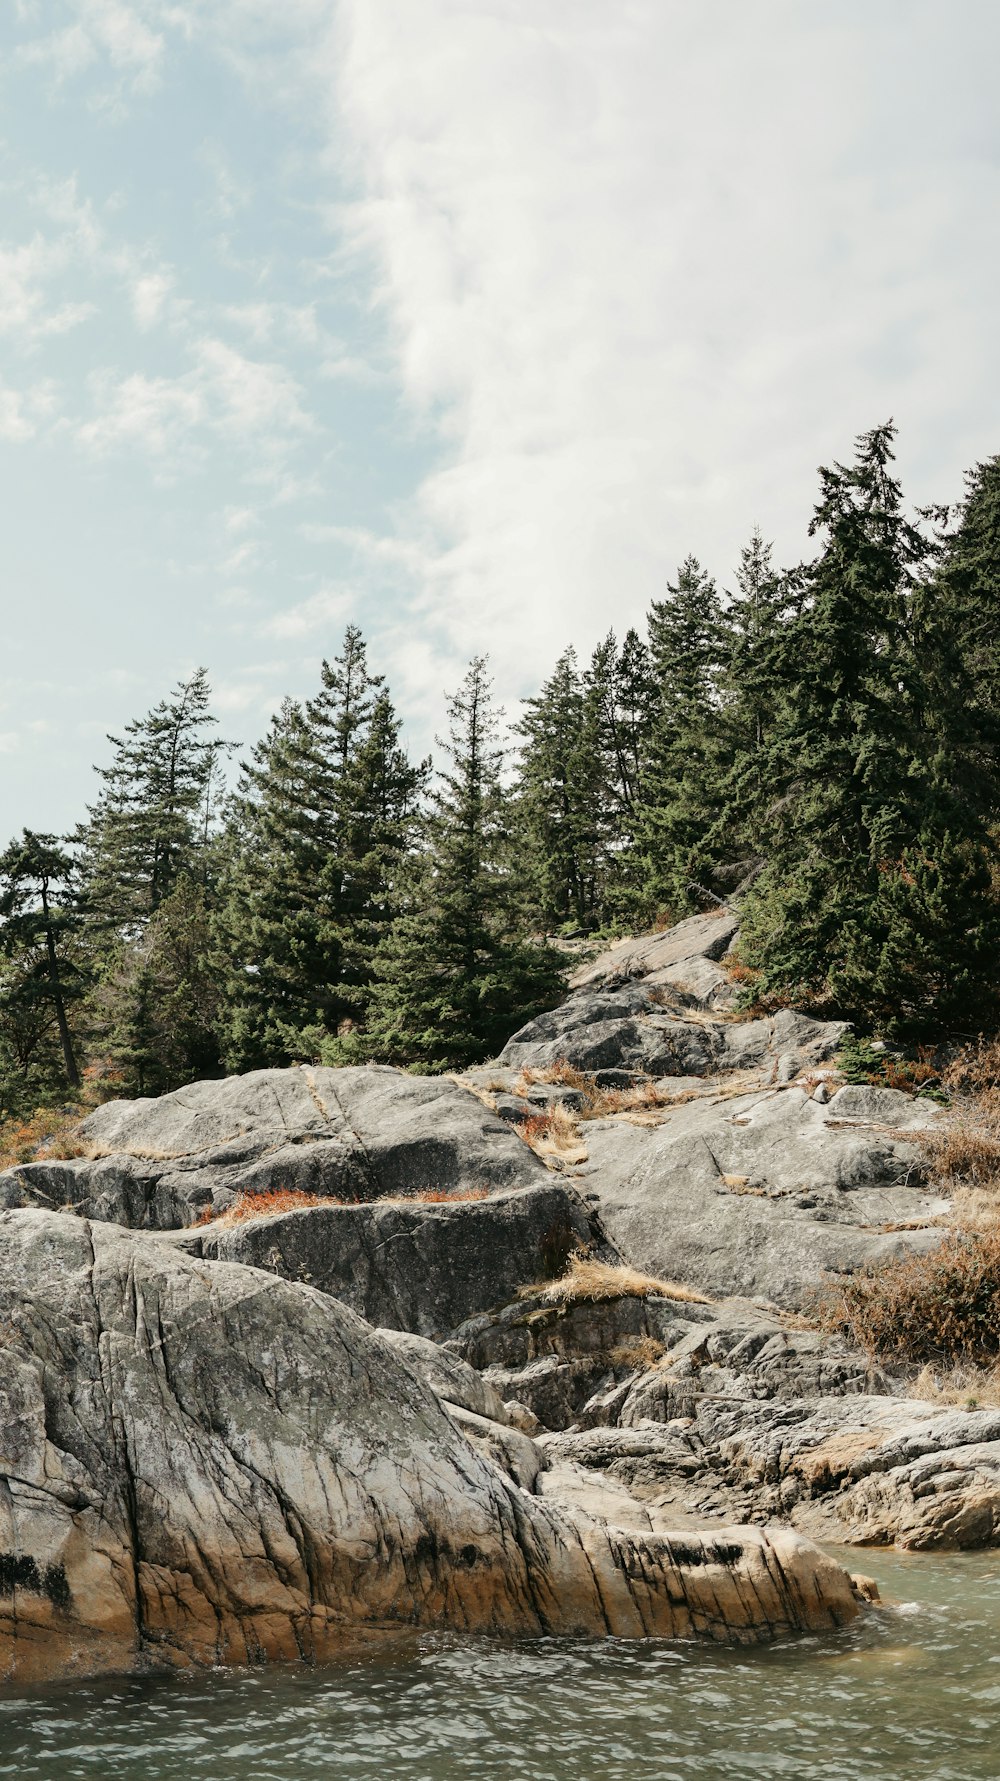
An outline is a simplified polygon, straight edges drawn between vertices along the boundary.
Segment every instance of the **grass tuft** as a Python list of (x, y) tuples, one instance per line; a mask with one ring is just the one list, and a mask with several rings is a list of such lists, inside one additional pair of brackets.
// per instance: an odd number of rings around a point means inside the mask
[(429, 1188), (405, 1195), (383, 1196), (376, 1201), (369, 1202), (341, 1197), (315, 1195), (303, 1190), (280, 1188), (241, 1193), (223, 1213), (215, 1217), (210, 1207), (203, 1210), (196, 1222), (198, 1226), (214, 1223), (218, 1226), (228, 1226), (255, 1218), (320, 1207), (355, 1207), (362, 1204), (399, 1205), (478, 1202), (489, 1198), (489, 1188), (473, 1187), (462, 1189)]
[(625, 1265), (608, 1264), (586, 1255), (577, 1253), (571, 1257), (566, 1273), (557, 1280), (521, 1289), (521, 1296), (542, 1296), (551, 1303), (566, 1305), (610, 1300), (625, 1297), (664, 1297), (684, 1302), (706, 1304), (714, 1302), (704, 1295), (682, 1284), (653, 1277)]

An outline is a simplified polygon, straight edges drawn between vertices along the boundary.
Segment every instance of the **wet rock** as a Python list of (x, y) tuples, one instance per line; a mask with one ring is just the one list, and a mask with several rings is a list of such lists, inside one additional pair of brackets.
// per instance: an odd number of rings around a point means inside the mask
[(82, 1218), (26, 1210), (0, 1216), (0, 1318), (7, 1337), (0, 1353), (0, 1670), (18, 1682), (101, 1670), (327, 1657), (360, 1632), (394, 1627), (501, 1631), (509, 1635), (589, 1633), (750, 1640), (844, 1624), (859, 1608), (847, 1573), (796, 1535), (743, 1529), (673, 1539), (617, 1529), (528, 1493), (466, 1439), (412, 1366), (346, 1307), (325, 1294), (249, 1267), (195, 1259), (160, 1241)]

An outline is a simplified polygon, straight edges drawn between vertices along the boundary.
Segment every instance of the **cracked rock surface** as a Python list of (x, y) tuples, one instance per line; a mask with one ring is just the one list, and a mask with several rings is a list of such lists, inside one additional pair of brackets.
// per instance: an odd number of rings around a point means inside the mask
[(426, 1191), (523, 1187), (547, 1180), (543, 1166), (506, 1123), (450, 1080), (417, 1078), (388, 1067), (370, 1066), (338, 1069), (295, 1067), (194, 1083), (163, 1097), (111, 1102), (95, 1110), (78, 1129), (89, 1155), (78, 1159), (29, 1163), (0, 1174), (0, 1205), (64, 1208), (134, 1228), (169, 1229), (194, 1223), (204, 1212), (222, 1213), (240, 1193), (282, 1188), (355, 1201)]
[(0, 1664), (17, 1680), (140, 1666), (328, 1657), (353, 1633), (397, 1627), (751, 1640), (846, 1623), (859, 1609), (848, 1574), (794, 1532), (729, 1529), (714, 1533), (662, 1535), (616, 1527), (521, 1488), (481, 1443), (473, 1444), (445, 1408), (405, 1356), (333, 1297), (250, 1267), (189, 1257), (154, 1239), (103, 1223), (30, 1210), (0, 1215), (0, 1293), (3, 1474), (0, 1484)]

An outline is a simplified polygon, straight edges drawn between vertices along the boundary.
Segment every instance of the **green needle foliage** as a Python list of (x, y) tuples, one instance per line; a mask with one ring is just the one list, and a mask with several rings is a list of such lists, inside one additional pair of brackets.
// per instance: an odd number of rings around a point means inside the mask
[(367, 1040), (375, 1054), (431, 1070), (478, 1061), (499, 1049), (512, 1031), (558, 999), (563, 985), (558, 955), (525, 933), (506, 826), (498, 713), (493, 708), (484, 658), (475, 658), (449, 706), (449, 735), (438, 743), (449, 765), (438, 775), (424, 827), (421, 852), (411, 859), (401, 886), (398, 918), (377, 952)]
[(77, 1087), (81, 1080), (74, 1020), (86, 983), (80, 960), (78, 941), (83, 919), (76, 863), (55, 837), (26, 830), (0, 854), (0, 1115), (23, 1110), (55, 1086)]
[(217, 936), (228, 960), (225, 1055), (228, 1068), (243, 1069), (336, 1054), (337, 1035), (347, 1040), (345, 1056), (353, 1054), (349, 1034), (364, 1015), (370, 991), (373, 955), (390, 921), (390, 895), (395, 872), (411, 842), (418, 798), (426, 779), (427, 764), (412, 766), (398, 743), (400, 726), (380, 677), (370, 673), (362, 633), (352, 625), (346, 633), (341, 655), (323, 665), (320, 691), (302, 706), (287, 701), (244, 771), (232, 815)]
[(887, 424), (861, 437), (855, 464), (821, 470), (821, 496), (810, 530), (822, 538), (821, 555), (804, 571), (802, 608), (784, 627), (775, 671), (780, 705), (767, 746), (756, 825), (767, 846), (767, 865), (747, 897), (742, 919), (744, 961), (757, 972), (761, 995), (835, 1009), (890, 1033), (918, 1033), (958, 1019), (983, 1018), (991, 998), (988, 963), (996, 941), (996, 913), (990, 894), (990, 848), (983, 822), (958, 792), (961, 763), (944, 746), (951, 728), (935, 708), (911, 625), (915, 595), (934, 563), (934, 542), (905, 516), (900, 487), (891, 474), (893, 427)]

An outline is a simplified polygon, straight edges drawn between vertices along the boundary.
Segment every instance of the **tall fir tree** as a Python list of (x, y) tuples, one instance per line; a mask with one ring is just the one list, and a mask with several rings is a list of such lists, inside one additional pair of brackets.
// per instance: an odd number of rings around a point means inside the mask
[(602, 824), (606, 805), (598, 736), (598, 714), (578, 667), (575, 650), (570, 646), (560, 658), (552, 675), (535, 697), (525, 700), (523, 714), (514, 731), (521, 743), (512, 815), (521, 849), (523, 872), (542, 927), (588, 931), (599, 922), (602, 869)]
[(210, 709), (211, 694), (205, 670), (199, 669), (145, 716), (128, 724), (122, 737), (109, 736), (115, 750), (110, 766), (97, 769), (102, 791), (76, 836), (93, 933), (118, 936), (139, 931), (183, 874), (198, 874), (198, 857), (210, 837), (220, 755), (230, 746), (213, 735), (216, 720)]
[(514, 1029), (549, 1005), (563, 987), (559, 956), (527, 934), (515, 876), (511, 873), (507, 805), (501, 778), (504, 753), (484, 658), (475, 658), (449, 706), (449, 738), (438, 743), (449, 765), (439, 772), (424, 830), (423, 849), (411, 859), (396, 922), (379, 948), (366, 1040), (373, 1054), (431, 1070), (476, 1062), (499, 1048)]
[(79, 935), (83, 920), (76, 863), (55, 837), (26, 830), (0, 854), (0, 1077), (0, 1114), (21, 1108), (39, 1094), (80, 1086), (79, 1035), (73, 1031), (86, 981), (80, 960)]
[(649, 615), (649, 649), (656, 696), (643, 779), (643, 797), (639, 820), (640, 840), (645, 866), (645, 890), (649, 912), (668, 910), (675, 918), (698, 903), (726, 846), (717, 831), (730, 759), (729, 740), (722, 705), (722, 681), (727, 652), (727, 626), (715, 582), (691, 555), (681, 564), (675, 584), (668, 584), (667, 598), (653, 603)]
[(804, 571), (804, 610), (785, 630), (777, 680), (778, 714), (767, 748), (763, 822), (768, 835), (768, 863), (742, 908), (742, 951), (764, 995), (822, 1005), (896, 1033), (921, 1031), (983, 1008), (987, 959), (997, 936), (991, 898), (987, 834), (973, 809), (955, 795), (955, 777), (913, 639), (912, 612), (934, 555), (932, 540), (905, 515), (900, 487), (892, 473), (894, 427), (889, 423), (860, 436), (855, 464), (821, 469), (821, 495), (810, 530), (822, 538), (822, 552)]
[(400, 726), (380, 677), (369, 672), (365, 641), (356, 626), (346, 631), (341, 655), (322, 665), (320, 691), (303, 706), (287, 701), (245, 769), (232, 814), (226, 849), (225, 893), (218, 924), (219, 944), (230, 960), (226, 998), (226, 1057), (232, 1069), (282, 1064), (315, 1054), (335, 1055), (337, 1032), (363, 1019), (375, 949), (389, 921), (389, 893), (397, 865), (409, 844), (428, 765), (411, 765), (399, 743)]
[(935, 591), (946, 612), (948, 624), (961, 642), (962, 660), (977, 706), (1000, 722), (1000, 454), (978, 464), (967, 474), (965, 498), (957, 510), (957, 523), (946, 540)]
[(639, 846), (639, 826), (657, 699), (648, 648), (634, 629), (627, 631), (620, 650), (613, 631), (595, 649), (585, 679), (589, 745), (594, 748), (599, 763), (598, 782), (601, 807), (597, 823), (603, 851), (598, 916), (603, 927), (626, 927), (645, 912), (645, 866)]

